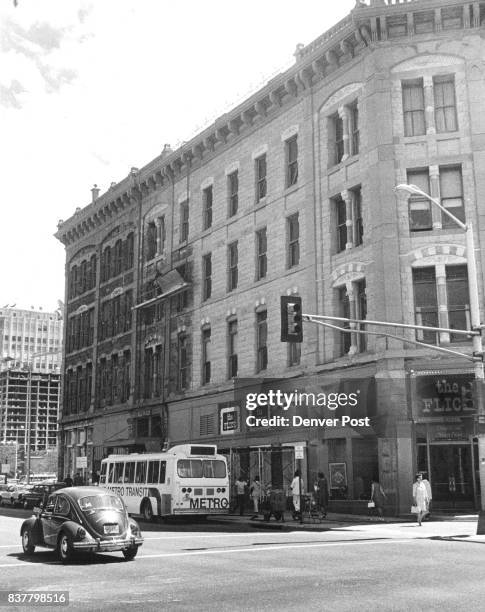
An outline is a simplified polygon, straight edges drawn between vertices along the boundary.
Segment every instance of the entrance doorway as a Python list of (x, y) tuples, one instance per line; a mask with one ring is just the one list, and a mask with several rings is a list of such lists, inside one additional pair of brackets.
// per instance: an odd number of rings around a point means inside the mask
[(429, 447), (431, 472), (430, 473), (434, 506), (453, 508), (465, 508), (474, 506), (474, 493), (472, 446), (468, 444), (431, 444)]

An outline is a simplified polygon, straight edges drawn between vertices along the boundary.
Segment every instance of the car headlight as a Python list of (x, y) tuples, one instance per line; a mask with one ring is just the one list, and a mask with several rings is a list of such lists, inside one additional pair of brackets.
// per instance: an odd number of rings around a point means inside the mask
[(77, 531), (77, 536), (79, 539), (83, 539), (86, 535), (86, 531), (81, 527), (79, 527)]
[(134, 523), (132, 523), (131, 522), (130, 527), (132, 534), (136, 535), (140, 535), (140, 530), (138, 525)]

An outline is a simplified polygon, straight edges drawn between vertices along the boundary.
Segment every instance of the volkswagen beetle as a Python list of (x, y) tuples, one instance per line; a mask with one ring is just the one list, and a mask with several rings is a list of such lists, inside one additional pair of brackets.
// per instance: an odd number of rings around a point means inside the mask
[(133, 560), (143, 540), (138, 524), (130, 518), (122, 499), (113, 492), (97, 487), (71, 487), (58, 490), (51, 494), (43, 508), (36, 511), (34, 516), (24, 521), (21, 527), (22, 546), (25, 554), (29, 555), (33, 554), (37, 546), (54, 549), (62, 563), (68, 563), (77, 551), (92, 552), (122, 551), (126, 560)]

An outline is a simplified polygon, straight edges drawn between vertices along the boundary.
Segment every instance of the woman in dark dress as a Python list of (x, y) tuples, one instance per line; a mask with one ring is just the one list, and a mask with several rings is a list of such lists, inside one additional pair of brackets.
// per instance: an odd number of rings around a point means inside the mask
[(379, 519), (383, 521), (383, 510), (386, 499), (385, 493), (382, 487), (376, 478), (372, 480), (371, 492), (371, 496), (370, 500), (374, 502), (376, 511), (379, 515)]
[(327, 481), (324, 474), (322, 472), (318, 472), (317, 488), (316, 493), (316, 501), (318, 509), (322, 518), (325, 518), (327, 513), (328, 499), (328, 488)]

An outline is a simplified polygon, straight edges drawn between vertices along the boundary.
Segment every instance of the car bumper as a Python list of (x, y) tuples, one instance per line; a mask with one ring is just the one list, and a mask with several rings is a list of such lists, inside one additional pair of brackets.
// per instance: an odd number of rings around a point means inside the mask
[(81, 541), (73, 542), (73, 546), (74, 550), (81, 550), (93, 552), (103, 552), (124, 550), (136, 546), (140, 546), (143, 542), (143, 538), (132, 537), (123, 540), (109, 541), (105, 542), (99, 541)]

